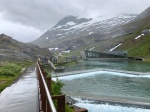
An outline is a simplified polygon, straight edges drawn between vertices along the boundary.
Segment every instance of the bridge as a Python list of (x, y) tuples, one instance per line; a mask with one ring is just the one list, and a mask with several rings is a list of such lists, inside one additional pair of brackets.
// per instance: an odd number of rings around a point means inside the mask
[[(51, 78), (46, 77), (46, 75), (44, 72), (44, 71), (39, 64), (38, 62), (35, 68), (35, 66), (31, 66), (27, 69), (25, 71), (23, 74), (23, 76), (15, 83), (5, 89), (0, 95), (0, 112), (65, 112), (65, 95), (53, 96), (51, 94)], [(56, 108), (54, 105), (53, 100), (56, 100)]]

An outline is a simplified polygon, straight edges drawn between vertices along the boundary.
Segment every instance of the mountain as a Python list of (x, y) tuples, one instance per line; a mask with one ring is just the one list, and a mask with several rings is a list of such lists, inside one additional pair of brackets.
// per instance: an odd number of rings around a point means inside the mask
[[(125, 29), (131, 30), (134, 32), (129, 35), (124, 36), (125, 39), (124, 40), (121, 44), (121, 45), (116, 48), (115, 50), (127, 50), (128, 52), (128, 56), (144, 58), (150, 58), (150, 7), (147, 8), (147, 9), (137, 16), (137, 18), (136, 18), (127, 24), (125, 25), (124, 26)], [(118, 37), (121, 38), (123, 37)]]
[(86, 49), (102, 51), (126, 50), (128, 51), (128, 56), (140, 57), (145, 58), (150, 58), (150, 44), (149, 46), (150, 40), (150, 7), (148, 7), (148, 8), (138, 15), (119, 15), (115, 17), (109, 17), (89, 18), (90, 19), (85, 18), (81, 18), (73, 16), (68, 16), (59, 21), (55, 26), (46, 32), (42, 35), (36, 40), (32, 42), (32, 43), (44, 48), (48, 48), (53, 51), (59, 51), (59, 52), (64, 50), (67, 51), (78, 51)]
[(136, 19), (133, 21), (136, 21), (141, 20), (146, 18), (150, 18), (150, 7), (147, 8), (147, 9), (142, 12), (142, 13), (138, 15)]
[[(73, 16), (68, 16), (59, 21), (55, 26), (46, 32), (42, 35), (36, 40), (32, 42), (34, 44), (44, 48), (48, 48), (51, 50), (63, 51), (64, 50), (81, 50), (86, 48), (88, 49), (92, 48), (100, 50), (109, 50), (112, 46), (116, 45), (114, 43), (118, 43), (123, 40), (121, 39), (116, 39), (116, 37), (123, 35), (125, 35), (129, 32), (124, 31), (124, 30), (121, 26), (136, 18), (136, 15), (129, 15), (125, 14), (123, 15), (119, 15), (115, 17), (107, 17), (89, 18), (81, 18)], [(112, 43), (110, 43), (110, 39), (111, 41)], [(109, 45), (109, 46), (107, 45), (108, 43)], [(105, 42), (105, 47), (104, 45)]]
[(0, 61), (6, 61), (4, 60), (9, 61), (34, 61), (36, 60), (38, 56), (43, 56), (41, 57), (48, 56), (49, 54), (49, 50), (44, 48), (39, 48), (38, 46), (27, 43), (23, 43), (15, 40), (8, 36), (3, 34), (0, 34)]

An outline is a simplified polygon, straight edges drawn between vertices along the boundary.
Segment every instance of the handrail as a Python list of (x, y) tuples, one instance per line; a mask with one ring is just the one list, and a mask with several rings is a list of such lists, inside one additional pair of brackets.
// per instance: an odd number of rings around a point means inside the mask
[(41, 69), (38, 63), (37, 63), (41, 77), (43, 82), (46, 93), (48, 101), (49, 101), (49, 104), (51, 108), (52, 112), (57, 112), (51, 97), (51, 95), (48, 88), (43, 76), (42, 73)]

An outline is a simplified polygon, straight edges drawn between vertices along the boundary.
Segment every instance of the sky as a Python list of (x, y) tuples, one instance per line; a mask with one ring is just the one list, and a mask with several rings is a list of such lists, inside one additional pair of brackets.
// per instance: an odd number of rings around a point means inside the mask
[(0, 34), (2, 33), (12, 37), (13, 38), (19, 41), (24, 42), (29, 42), (34, 40), (41, 36), (42, 34), (53, 27), (57, 22), (63, 18), (68, 15), (72, 15), (82, 17), (90, 18), (94, 18), (100, 16), (114, 15), (121, 14), (139, 14), (143, 11), (150, 6), (150, 0), (0, 0)]

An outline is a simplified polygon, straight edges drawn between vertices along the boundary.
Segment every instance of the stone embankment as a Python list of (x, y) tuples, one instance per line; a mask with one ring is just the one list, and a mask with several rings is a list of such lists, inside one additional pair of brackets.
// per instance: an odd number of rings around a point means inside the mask
[(82, 108), (74, 105), (76, 102), (77, 104), (77, 101), (73, 99), (69, 96), (66, 96), (66, 103), (68, 106), (72, 106), (74, 108), (74, 112), (87, 112), (89, 111), (85, 108)]

